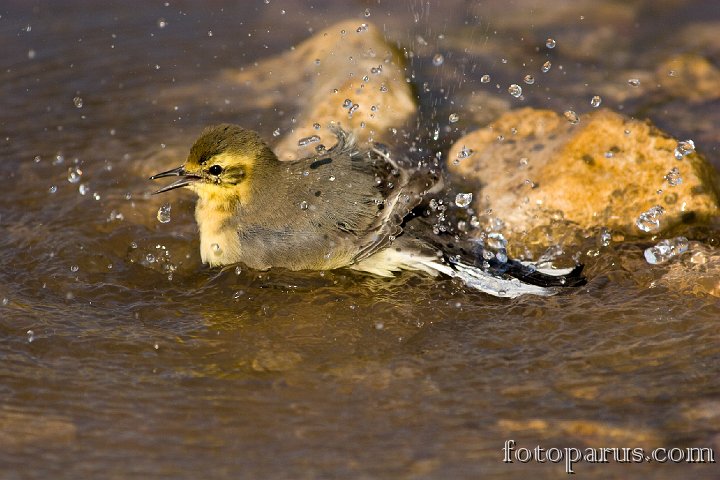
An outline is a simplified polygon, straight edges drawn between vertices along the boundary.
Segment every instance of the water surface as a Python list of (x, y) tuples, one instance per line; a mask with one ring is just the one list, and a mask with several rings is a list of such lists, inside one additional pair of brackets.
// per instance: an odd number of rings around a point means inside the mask
[[(711, 447), (720, 453), (720, 300), (696, 284), (713, 282), (687, 255), (667, 266), (649, 266), (641, 253), (651, 242), (615, 242), (599, 249), (593, 236), (565, 253), (586, 263), (589, 285), (558, 297), (501, 300), (472, 292), (453, 282), (409, 273), (387, 281), (347, 271), (316, 273), (209, 269), (201, 265), (190, 193), (154, 198), (147, 175), (178, 165), (203, 125), (230, 120), (256, 129), (268, 140), (276, 128), (289, 128), (299, 93), (287, 88), (287, 103), (260, 109), (220, 75), (283, 51), (315, 32), (347, 17), (382, 25), (389, 41), (412, 52), (407, 73), (419, 97), (423, 132), (458, 112), (462, 121), (443, 131), (437, 149), (493, 117), (492, 109), (515, 107), (505, 89), (493, 89), (552, 58), (554, 73), (527, 90), (525, 105), (583, 112), (597, 90), (607, 92), (604, 106), (653, 121), (678, 138), (691, 138), (713, 164), (719, 166), (716, 99), (693, 104), (645, 95), (613, 96), (614, 84), (626, 88), (628, 71), (650, 71), (666, 55), (692, 50), (720, 63), (718, 46), (688, 33), (720, 24), (720, 14), (713, 1), (661, 2), (529, 2), (302, 2), (170, 2), (135, 5), (122, 2), (5, 2), (0, 9), (0, 158), (4, 190), (0, 198), (0, 462), (1, 478), (476, 478), (557, 477), (564, 474), (562, 465), (503, 464), (500, 449), (507, 438), (527, 447)], [(716, 465), (612, 464), (577, 466), (584, 478), (716, 478)], [(718, 262), (718, 229), (709, 225), (696, 231), (694, 238), (710, 262)], [(167, 200), (171, 205), (170, 223), (159, 223), (155, 212)], [(542, 48), (548, 36), (558, 39), (556, 50)], [(490, 89), (479, 82), (485, 72), (493, 77)], [(445, 57), (441, 67), (431, 61), (437, 52)]]

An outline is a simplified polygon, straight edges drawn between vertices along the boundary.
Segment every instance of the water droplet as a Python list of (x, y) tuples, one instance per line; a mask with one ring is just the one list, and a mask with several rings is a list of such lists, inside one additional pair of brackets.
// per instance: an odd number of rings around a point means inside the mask
[(273, 137), (278, 137), (281, 133), (281, 132), (279, 128), (277, 128), (272, 132)]
[(464, 159), (468, 158), (474, 154), (474, 150), (465, 147), (464, 145), (463, 147), (457, 154), (457, 158), (460, 159)]
[(93, 195), (94, 200), (98, 201), (101, 199), (101, 195), (98, 192), (94, 192)]
[(596, 95), (592, 97), (590, 101), (590, 105), (594, 108), (598, 108), (601, 104), (602, 103), (602, 99), (600, 96)]
[(213, 34), (212, 30), (208, 30), (207, 35), (209, 36), (207, 37), (212, 37), (213, 35)]
[(353, 117), (352, 116), (359, 108), (359, 104), (356, 103), (351, 106), (348, 112), (349, 117)]
[(67, 177), (69, 182), (74, 184), (79, 182), (83, 173), (81, 169), (78, 167), (72, 167), (68, 169), (68, 175)]
[(460, 118), (458, 114), (454, 113), (451, 113), (449, 116), (449, 122), (451, 123), (455, 123), (460, 120), (458, 119)]
[(234, 271), (236, 275), (240, 275), (242, 272), (242, 270), (240, 266), (236, 266), (234, 270)]
[(490, 75), (486, 74), (483, 74), (480, 79), (481, 83), (489, 83), (491, 79)]
[(216, 243), (212, 243), (211, 245), (211, 249), (215, 255), (221, 255), (223, 251), (220, 245)]
[(552, 65), (551, 61), (547, 60), (549, 61), (544, 62), (544, 63), (541, 68), (541, 69), (543, 73), (546, 73), (551, 69)]
[(70, 267), (70, 271), (74, 273), (79, 271), (79, 266), (77, 265), (73, 265)]
[(36, 56), (36, 51), (32, 49), (31, 48), (28, 52), (28, 59), (34, 59)]
[(82, 108), (83, 106), (83, 99), (79, 96), (77, 96), (73, 98), (73, 104), (74, 104), (76, 108)]
[(318, 144), (315, 148), (316, 153), (320, 155), (324, 154), (327, 150), (325, 145), (323, 144)]
[(675, 186), (680, 185), (683, 181), (679, 170), (677, 167), (673, 167), (664, 177), (670, 186)]
[(352, 100), (348, 99), (345, 99), (343, 102), (342, 107), (347, 109), (351, 107), (353, 104)]
[(309, 205), (307, 201), (301, 201), (299, 205), (300, 209), (303, 210), (307, 210), (309, 207)]
[(572, 110), (568, 110), (564, 112), (564, 116), (568, 122), (572, 124), (576, 124), (579, 122), (579, 118), (577, 114)]
[(84, 196), (85, 195), (88, 193), (89, 193), (89, 187), (87, 184), (83, 183), (78, 186), (78, 190), (80, 194)]
[(611, 232), (606, 228), (602, 228), (600, 233), (599, 238), (600, 245), (606, 247), (610, 245), (612, 238)]
[(329, 181), (335, 181), (336, 177), (333, 175), (332, 174), (329, 178)]
[(368, 26), (366, 23), (362, 23), (356, 30), (357, 34), (358, 33), (364, 32), (368, 30)]
[(371, 13), (369, 8), (366, 8), (364, 12), (364, 16), (367, 17), (368, 17), (372, 14)]
[(157, 24), (159, 28), (164, 28), (167, 26), (167, 22), (164, 18), (160, 18), (157, 20)]
[(298, 140), (298, 146), (300, 147), (304, 147), (312, 143), (314, 143), (320, 141), (320, 137), (317, 135), (311, 135), (313, 136), (304, 137)]
[(552, 49), (556, 47), (556, 43), (555, 39), (552, 38), (548, 38), (546, 41), (546, 46), (548, 49)]
[(641, 213), (636, 221), (636, 225), (641, 231), (648, 232), (658, 230), (660, 226), (660, 217), (666, 212), (662, 206), (656, 205), (645, 212)]
[(32, 343), (34, 340), (34, 331), (32, 330), (27, 330), (26, 334), (27, 336), (27, 341), (28, 343)]
[(313, 127), (315, 130), (319, 130), (321, 127), (322, 126), (318, 123), (314, 123), (313, 126)]
[(151, 253), (148, 253), (145, 258), (148, 263), (154, 263), (156, 260), (155, 256)]
[(53, 185), (48, 189), (49, 193), (53, 194), (57, 192), (57, 186), (55, 185)]
[(517, 98), (521, 96), (522, 94), (522, 89), (519, 85), (515, 84), (513, 84), (508, 87), (508, 91), (513, 97)]
[(107, 222), (121, 221), (124, 220), (124, 215), (120, 212), (116, 211), (118, 210), (113, 209), (110, 213), (108, 217)]
[(1, 302), (2, 306), (6, 306), (8, 305), (10, 301), (9, 298), (5, 297), (3, 297)]
[(628, 80), (628, 84), (633, 87), (639, 87), (641, 83), (639, 79), (635, 78), (632, 78)]
[(444, 57), (443, 55), (438, 53), (434, 55), (432, 60), (433, 64), (433, 65), (437, 67), (442, 65), (444, 62)]
[(689, 250), (689, 242), (687, 238), (681, 236), (671, 239), (665, 239), (660, 241), (653, 247), (648, 248), (644, 252), (644, 257), (649, 264), (654, 265), (667, 262), (674, 257), (681, 255)]
[(455, 198), (455, 203), (458, 207), (463, 208), (468, 207), (471, 203), (473, 198), (473, 194), (471, 193), (458, 193)]
[(682, 158), (691, 154), (695, 151), (695, 145), (693, 140), (687, 139), (689, 140), (679, 141), (674, 151), (674, 155), (677, 160), (681, 160)]
[(524, 83), (530, 85), (534, 84), (535, 80), (534, 76), (529, 74), (524, 76)]
[(498, 250), (505, 249), (507, 245), (507, 241), (502, 233), (496, 232), (492, 232), (487, 235), (487, 240), (486, 242), (489, 247)]
[(171, 220), (171, 207), (170, 203), (165, 203), (158, 209), (157, 214), (157, 220), (161, 223), (169, 223)]

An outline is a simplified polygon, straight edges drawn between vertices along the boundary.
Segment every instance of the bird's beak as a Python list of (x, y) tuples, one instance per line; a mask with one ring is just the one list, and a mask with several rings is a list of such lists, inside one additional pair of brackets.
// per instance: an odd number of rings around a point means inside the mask
[(162, 188), (154, 192), (153, 195), (165, 192), (174, 189), (187, 186), (201, 179), (199, 175), (192, 173), (186, 171), (184, 165), (173, 169), (150, 176), (150, 180), (155, 180), (159, 178), (174, 176), (179, 176), (181, 178)]

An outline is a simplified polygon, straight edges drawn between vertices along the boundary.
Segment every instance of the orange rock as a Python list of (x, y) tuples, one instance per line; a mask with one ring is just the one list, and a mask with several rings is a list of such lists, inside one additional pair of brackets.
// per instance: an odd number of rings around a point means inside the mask
[[(716, 170), (695, 152), (677, 161), (673, 153), (679, 143), (648, 123), (629, 119), (607, 110), (600, 110), (581, 117), (577, 124), (572, 124), (555, 112), (526, 108), (507, 113), (487, 127), (468, 134), (453, 145), (449, 155), (449, 168), (452, 175), (472, 184), (479, 192), (475, 206), (480, 213), (491, 212), (480, 219), (489, 225), (495, 216), (505, 222), (505, 237), (546, 244), (572, 229), (584, 231), (603, 226), (632, 237), (653, 234), (685, 222), (707, 219), (720, 213), (719, 202), (720, 181)], [(659, 229), (646, 233), (635, 225), (639, 215), (657, 204), (666, 212), (659, 219)], [(666, 177), (675, 167), (683, 182), (672, 187)]]
[[(418, 110), (405, 77), (403, 59), (395, 49), (385, 41), (381, 30), (371, 24), (352, 20), (336, 24), (316, 34), (285, 53), (259, 62), (250, 68), (226, 72), (226, 77), (258, 91), (255, 102), (264, 109), (292, 97), (299, 110), (292, 130), (285, 134), (274, 149), (281, 159), (291, 159), (314, 152), (314, 148), (321, 142), (328, 148), (335, 143), (335, 137), (326, 127), (332, 121), (354, 132), (360, 141), (381, 141), (386, 138), (390, 127), (400, 127)], [(306, 148), (298, 148), (298, 140), (318, 135), (319, 141), (308, 143)]]

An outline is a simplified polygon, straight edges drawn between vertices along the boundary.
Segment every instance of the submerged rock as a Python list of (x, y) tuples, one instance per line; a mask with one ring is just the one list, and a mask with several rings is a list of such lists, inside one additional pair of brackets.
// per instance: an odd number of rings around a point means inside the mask
[[(417, 110), (410, 87), (405, 78), (403, 59), (397, 50), (385, 41), (382, 30), (370, 23), (352, 20), (338, 23), (316, 34), (283, 54), (263, 60), (249, 68), (225, 72), (226, 78), (257, 91), (255, 101), (261, 109), (293, 98), (299, 110), (289, 133), (278, 132), (283, 136), (274, 148), (280, 159), (291, 159), (314, 152), (319, 143), (331, 148), (336, 139), (327, 127), (330, 122), (335, 122), (352, 131), (360, 141), (384, 141), (391, 127), (401, 127)], [(319, 140), (307, 141), (314, 136), (320, 136)]]
[(475, 206), (487, 226), (500, 219), (505, 223), (505, 237), (546, 244), (571, 230), (587, 230), (603, 227), (631, 236), (644, 236), (658, 233), (683, 223), (705, 220), (720, 213), (718, 198), (720, 183), (716, 170), (698, 154), (691, 143), (683, 143), (671, 138), (648, 123), (630, 119), (607, 110), (600, 110), (580, 117), (579, 122), (571, 123), (564, 116), (551, 111), (526, 108), (506, 113), (489, 126), (460, 138), (452, 147), (448, 158), (451, 174), (475, 187), (477, 200)]

